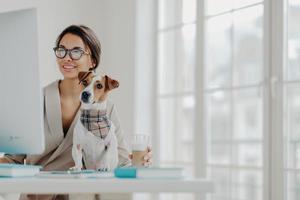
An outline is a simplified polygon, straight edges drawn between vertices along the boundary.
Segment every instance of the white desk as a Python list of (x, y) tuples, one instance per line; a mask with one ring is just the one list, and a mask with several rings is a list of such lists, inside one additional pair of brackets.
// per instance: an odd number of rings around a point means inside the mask
[(75, 193), (121, 193), (148, 192), (152, 193), (167, 192), (183, 192), (204, 194), (213, 192), (213, 185), (211, 181), (200, 179), (176, 179), (172, 180), (160, 179), (128, 179), (106, 178), (62, 178), (58, 179), (50, 178), (0, 178), (0, 193), (28, 193), (45, 194), (54, 193), (58, 194)]

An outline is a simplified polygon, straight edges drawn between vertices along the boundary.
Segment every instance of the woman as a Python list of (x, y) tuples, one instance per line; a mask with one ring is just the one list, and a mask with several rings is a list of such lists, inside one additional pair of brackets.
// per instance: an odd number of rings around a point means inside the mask
[[(33, 164), (42, 165), (44, 170), (67, 170), (74, 165), (71, 153), (72, 148), (73, 132), (74, 126), (78, 118), (80, 103), (79, 96), (83, 88), (78, 83), (78, 71), (96, 70), (100, 62), (101, 48), (100, 43), (91, 29), (82, 25), (72, 25), (68, 27), (58, 36), (54, 50), (56, 56), (59, 69), (63, 76), (63, 80), (57, 80), (44, 88), (44, 123), (46, 146), (45, 151), (40, 155), (6, 155), (0, 162), (6, 162), (23, 163), (25, 158), (28, 164)], [(113, 103), (108, 100), (107, 107), (107, 114), (114, 124), (116, 128), (116, 134), (118, 142), (118, 148), (119, 166), (124, 166), (132, 164), (129, 153), (120, 125), (116, 109)], [(60, 195), (21, 195), (21, 199), (62, 199), (67, 197)], [(145, 165), (150, 164), (151, 151), (145, 160)]]

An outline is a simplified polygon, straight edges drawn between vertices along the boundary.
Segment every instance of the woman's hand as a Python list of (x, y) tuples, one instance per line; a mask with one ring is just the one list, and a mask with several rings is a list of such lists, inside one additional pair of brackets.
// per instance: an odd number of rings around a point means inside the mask
[(0, 163), (9, 163), (9, 162), (6, 158), (2, 157), (0, 157)]
[(150, 146), (148, 146), (147, 149), (147, 154), (144, 156), (144, 160), (143, 165), (146, 167), (148, 167), (152, 165), (152, 150)]
[[(147, 153), (144, 157), (143, 166), (148, 167), (152, 165), (152, 150), (150, 146), (148, 146), (147, 149)], [(132, 161), (133, 157), (132, 152), (131, 154), (130, 152), (129, 157)]]

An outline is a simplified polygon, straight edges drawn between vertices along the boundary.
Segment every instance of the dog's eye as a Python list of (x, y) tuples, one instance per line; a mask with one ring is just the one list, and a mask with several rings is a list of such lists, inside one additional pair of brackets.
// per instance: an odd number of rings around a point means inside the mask
[(87, 86), (88, 84), (86, 80), (83, 80), (82, 83), (83, 86)]
[(103, 85), (102, 87), (102, 84), (99, 83), (96, 85), (97, 89), (102, 89)]

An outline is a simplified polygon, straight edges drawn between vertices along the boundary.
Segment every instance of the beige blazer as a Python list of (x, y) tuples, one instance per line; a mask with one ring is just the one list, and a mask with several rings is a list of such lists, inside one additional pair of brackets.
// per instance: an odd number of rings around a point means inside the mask
[[(44, 119), (45, 141), (45, 150), (42, 154), (38, 155), (10, 155), (6, 154), (5, 156), (10, 162), (19, 163), (23, 163), (25, 157), (28, 164), (33, 164), (42, 165), (42, 170), (66, 170), (75, 165), (74, 164), (71, 153), (72, 148), (73, 136), (73, 131), (80, 112), (77, 113), (65, 137), (64, 137), (62, 121), (61, 110), (60, 98), (58, 85), (59, 81), (57, 80), (44, 88)], [(120, 124), (115, 105), (110, 101), (108, 101), (107, 106), (107, 115), (112, 121), (116, 128), (116, 132), (115, 132), (118, 142), (119, 166), (126, 166), (132, 164), (128, 156), (129, 154), (128, 146), (125, 140), (123, 133), (121, 129)], [(39, 198), (35, 195), (31, 197), (31, 195), (22, 195), (21, 200), (30, 199), (62, 199), (58, 196), (39, 195)]]

